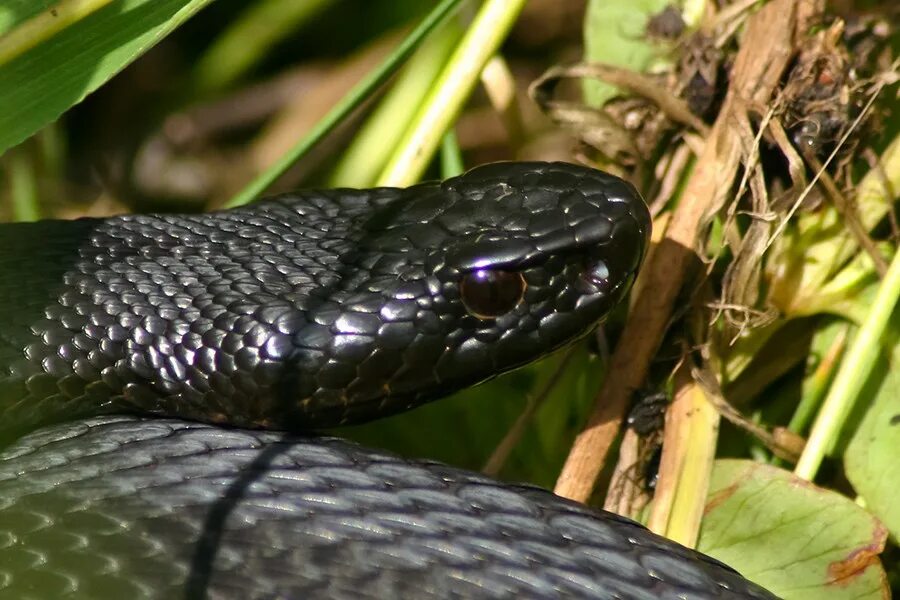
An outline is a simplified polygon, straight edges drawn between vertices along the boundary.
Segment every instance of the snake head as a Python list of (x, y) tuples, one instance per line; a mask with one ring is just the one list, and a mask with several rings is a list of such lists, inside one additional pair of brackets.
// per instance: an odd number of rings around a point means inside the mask
[(479, 167), (456, 178), (406, 188), (308, 191), (277, 197), (238, 209), (198, 215), (128, 215), (110, 218), (3, 225), (0, 234), (0, 296), (10, 299), (8, 312), (0, 311), (0, 396), (15, 399), (0, 406), (5, 422), (30, 424), (104, 412), (139, 412), (238, 425), (315, 428), (371, 419), (412, 407), (485, 380), (539, 358), (591, 330), (626, 294), (643, 256), (650, 231), (648, 209), (630, 184), (600, 171), (563, 163), (501, 163)]
[[(317, 405), (328, 421), (353, 422), (403, 410), (485, 380), (537, 359), (590, 331), (625, 296), (634, 279), (648, 244), (651, 222), (646, 205), (632, 185), (608, 173), (566, 163), (521, 162), (488, 164), (441, 183), (423, 184), (404, 190), (367, 216), (357, 247), (343, 262), (363, 267), (342, 282), (343, 291), (363, 299), (372, 294), (381, 301), (375, 320), (361, 299), (357, 316), (349, 297), (331, 330), (336, 336), (329, 361), (344, 377), (328, 382), (328, 365), (308, 407)], [(372, 323), (365, 332), (354, 326), (366, 320)]]

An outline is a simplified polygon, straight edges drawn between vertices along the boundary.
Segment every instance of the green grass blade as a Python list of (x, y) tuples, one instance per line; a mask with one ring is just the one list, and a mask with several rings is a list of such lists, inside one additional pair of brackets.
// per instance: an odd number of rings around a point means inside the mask
[[(0, 66), (0, 153), (22, 141), (59, 116), (128, 65), (212, 0), (114, 0), (13, 58)], [(18, 35), (15, 28), (7, 35)]]
[(0, 37), (0, 65), (4, 64), (17, 57), (34, 47), (44, 42), (52, 36), (110, 3), (113, 0), (62, 0), (53, 6), (37, 14), (7, 34)]
[(429, 94), (378, 180), (378, 185), (391, 186), (406, 186), (418, 181), (437, 149), (444, 134), (455, 119), (479, 79), (481, 71), (500, 46), (525, 4), (524, 0), (486, 0)]
[(462, 30), (457, 20), (451, 19), (434, 32), (415, 53), (399, 73), (378, 105), (369, 115), (339, 159), (328, 180), (330, 186), (363, 188), (372, 186), (385, 165), (393, 149), (409, 125), (409, 117), (422, 102), (456, 46), (462, 34)]
[(463, 0), (442, 0), (426, 17), (379, 66), (355, 86), (324, 118), (320, 120), (310, 133), (300, 141), (274, 164), (258, 176), (228, 202), (226, 206), (232, 207), (242, 205), (252, 201), (335, 127), (393, 74), (430, 33), (461, 4)]
[(441, 177), (444, 179), (458, 175), (462, 173), (464, 169), (464, 164), (461, 152), (455, 132), (450, 129), (443, 137), (441, 145)]
[(875, 363), (882, 346), (881, 342), (891, 315), (900, 297), (900, 253), (895, 253), (887, 273), (880, 285), (874, 302), (835, 378), (812, 430), (808, 441), (795, 470), (796, 475), (808, 480), (813, 479), (828, 448), (832, 445)]

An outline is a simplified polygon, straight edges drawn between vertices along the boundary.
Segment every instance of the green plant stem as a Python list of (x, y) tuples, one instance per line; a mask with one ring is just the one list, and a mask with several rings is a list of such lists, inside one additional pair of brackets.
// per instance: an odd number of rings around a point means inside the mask
[(44, 10), (16, 27), (4, 36), (0, 37), (0, 65), (6, 64), (54, 35), (67, 27), (109, 4), (113, 0), (61, 0), (53, 6)]
[(409, 125), (409, 117), (420, 105), (457, 44), (462, 34), (462, 29), (456, 20), (451, 19), (434, 32), (420, 47), (391, 83), (390, 88), (353, 137), (348, 148), (343, 151), (328, 180), (329, 186), (362, 188), (372, 186), (385, 165), (394, 147)]
[(40, 130), (35, 136), (39, 151), (41, 163), (46, 176), (55, 180), (62, 180), (66, 158), (65, 135), (59, 121), (49, 124)]
[(393, 74), (423, 40), (432, 31), (457, 8), (461, 5), (462, 0), (442, 0), (425, 18), (378, 67), (357, 84), (324, 118), (320, 120), (309, 134), (302, 139), (273, 165), (266, 169), (228, 202), (226, 206), (231, 207), (243, 205), (253, 200), (335, 127)]
[(849, 323), (841, 322), (840, 329), (827, 349), (822, 359), (814, 371), (807, 379), (805, 383), (802, 397), (788, 425), (789, 430), (798, 434), (803, 434), (814, 416), (832, 380), (836, 366), (845, 349), (851, 326)]
[(462, 173), (464, 169), (464, 165), (462, 156), (455, 131), (451, 129), (447, 131), (442, 140), (441, 147), (441, 178), (444, 179), (458, 175)]
[(880, 285), (873, 305), (854, 340), (848, 353), (843, 361), (815, 422), (808, 441), (795, 469), (795, 475), (812, 481), (827, 450), (832, 445), (875, 363), (882, 346), (881, 342), (887, 324), (900, 296), (900, 251), (894, 256), (887, 272)]
[(482, 70), (487, 62), (495, 53), (525, 4), (525, 0), (487, 0), (483, 5), (427, 97), (378, 180), (378, 185), (391, 186), (407, 186), (419, 180), (437, 149), (444, 134), (457, 115), (479, 79)]

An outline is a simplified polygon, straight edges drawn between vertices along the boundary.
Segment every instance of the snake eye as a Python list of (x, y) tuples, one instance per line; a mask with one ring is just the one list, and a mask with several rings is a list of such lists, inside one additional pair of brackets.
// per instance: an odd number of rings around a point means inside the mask
[(474, 316), (481, 319), (491, 319), (509, 312), (522, 300), (526, 286), (525, 280), (520, 273), (507, 271), (482, 269), (465, 274), (460, 282), (459, 287), (462, 301), (469, 313)]

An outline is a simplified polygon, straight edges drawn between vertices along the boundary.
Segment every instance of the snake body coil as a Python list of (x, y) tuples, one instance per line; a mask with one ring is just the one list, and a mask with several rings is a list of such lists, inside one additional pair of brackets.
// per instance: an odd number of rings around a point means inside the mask
[[(510, 595), (648, 598), (680, 593), (692, 597), (772, 597), (717, 562), (663, 540), (628, 521), (579, 507), (539, 490), (509, 486), (441, 465), (404, 460), (328, 438), (295, 438), (219, 426), (300, 430), (363, 421), (416, 406), (527, 363), (587, 332), (624, 296), (640, 263), (649, 234), (649, 214), (633, 187), (605, 173), (565, 164), (512, 163), (485, 166), (450, 180), (403, 189), (333, 190), (277, 197), (245, 208), (202, 215), (151, 215), (0, 225), (0, 433), (8, 442), (43, 425), (68, 421), (16, 440), (0, 457), (0, 594), (16, 597), (173, 597), (179, 590), (193, 597), (501, 597)], [(145, 418), (95, 417), (115, 413), (141, 414)]]

